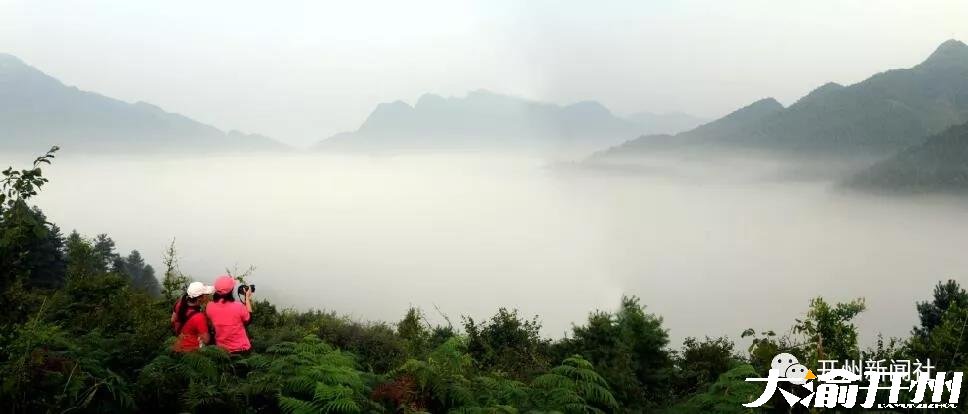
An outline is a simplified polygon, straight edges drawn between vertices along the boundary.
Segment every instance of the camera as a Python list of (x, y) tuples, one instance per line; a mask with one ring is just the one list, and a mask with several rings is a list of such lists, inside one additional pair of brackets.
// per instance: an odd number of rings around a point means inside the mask
[(247, 291), (251, 289), (251, 290), (254, 294), (256, 290), (256, 288), (255, 284), (251, 284), (247, 285), (246, 284), (238, 285), (237, 292), (240, 297), (243, 297)]

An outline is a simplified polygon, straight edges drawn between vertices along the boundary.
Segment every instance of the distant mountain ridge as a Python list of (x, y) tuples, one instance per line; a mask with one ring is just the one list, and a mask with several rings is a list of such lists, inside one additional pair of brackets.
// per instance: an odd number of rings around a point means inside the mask
[(928, 139), (922, 144), (907, 149), (888, 159), (882, 161), (846, 180), (846, 186), (854, 189), (890, 192), (956, 192), (963, 193), (968, 192), (968, 122), (951, 128)]
[[(599, 102), (585, 101), (562, 106), (479, 90), (468, 93), (465, 97), (443, 97), (432, 94), (422, 95), (413, 106), (401, 101), (379, 104), (357, 131), (338, 134), (321, 142), (315, 147), (320, 150), (382, 151), (406, 150), (469, 149), (506, 150), (528, 149), (535, 150), (593, 150), (620, 142), (650, 129), (643, 119), (633, 120), (618, 117)], [(668, 125), (658, 125), (652, 128), (669, 128), (694, 126), (703, 121), (683, 114), (668, 115), (651, 115), (656, 120), (669, 121)]]
[(225, 132), (179, 114), (166, 112), (157, 106), (145, 102), (129, 103), (64, 85), (58, 80), (26, 64), (12, 55), (0, 54), (0, 149), (11, 150), (41, 151), (55, 144), (79, 152), (225, 152), (285, 149), (283, 144), (257, 134), (245, 134), (235, 131)]
[(968, 46), (958, 40), (950, 40), (943, 43), (922, 63), (911, 68), (891, 70), (877, 74), (861, 82), (848, 86), (830, 83), (821, 86), (786, 108), (771, 98), (761, 100), (720, 119), (674, 136), (644, 136), (596, 154), (592, 159), (599, 160), (636, 156), (670, 148), (694, 148), (756, 150), (802, 155), (846, 155), (885, 156), (903, 148), (923, 142), (927, 136), (938, 133), (951, 126), (968, 121)]

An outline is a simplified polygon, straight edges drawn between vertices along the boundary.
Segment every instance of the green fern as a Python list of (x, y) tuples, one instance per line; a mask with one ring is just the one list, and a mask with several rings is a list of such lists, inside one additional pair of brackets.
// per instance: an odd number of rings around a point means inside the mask
[(315, 414), (321, 412), (321, 408), (317, 406), (312, 402), (284, 396), (279, 396), (279, 407), (285, 412), (291, 414)]
[(605, 379), (594, 370), (594, 366), (588, 361), (576, 355), (563, 360), (562, 364), (548, 372), (535, 378), (532, 382), (534, 393), (532, 401), (540, 411), (555, 411), (565, 413), (595, 413), (610, 412), (618, 407), (618, 403), (612, 394)]
[(277, 393), (280, 408), (286, 413), (358, 413), (366, 402), (365, 393), (365, 385), (361, 374), (356, 368), (356, 363), (352, 356), (334, 349), (316, 336), (310, 335), (295, 343), (289, 342), (275, 344), (267, 349), (266, 355), (252, 358), (250, 366), (257, 366), (262, 369), (249, 380), (265, 384), (280, 384)]
[(158, 411), (182, 411), (197, 412), (220, 411), (236, 411), (245, 405), (245, 389), (242, 385), (241, 380), (235, 373), (235, 361), (223, 350), (217, 347), (204, 347), (196, 352), (181, 354), (166, 353), (157, 357), (142, 369), (138, 379), (139, 388), (144, 391), (141, 396), (142, 404)]
[(474, 394), (471, 381), (467, 378), (473, 366), (472, 361), (464, 350), (465, 346), (461, 338), (453, 337), (439, 346), (424, 360), (409, 360), (396, 370), (391, 372), (391, 376), (408, 376), (414, 379), (418, 388), (416, 400), (429, 401), (440, 411), (446, 411), (467, 406), (475, 406)]

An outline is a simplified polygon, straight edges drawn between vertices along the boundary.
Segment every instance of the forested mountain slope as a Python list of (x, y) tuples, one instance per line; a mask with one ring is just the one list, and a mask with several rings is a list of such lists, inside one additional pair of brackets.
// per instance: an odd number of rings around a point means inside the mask
[(644, 136), (595, 155), (595, 159), (633, 157), (664, 149), (681, 149), (685, 148), (751, 150), (806, 156), (842, 155), (885, 156), (903, 148), (921, 143), (926, 137), (940, 132), (950, 126), (968, 121), (968, 46), (958, 40), (949, 40), (940, 45), (923, 63), (908, 69), (889, 70), (852, 85), (824, 84), (785, 109), (773, 99), (762, 100), (719, 120), (673, 136)]

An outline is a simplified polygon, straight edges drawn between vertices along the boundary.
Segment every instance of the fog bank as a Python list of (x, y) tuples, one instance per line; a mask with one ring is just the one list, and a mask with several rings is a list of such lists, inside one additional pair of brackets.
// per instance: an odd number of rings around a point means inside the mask
[(183, 159), (179, 160), (87, 158), (65, 155), (46, 171), (52, 181), (37, 201), (54, 223), (89, 236), (107, 232), (124, 252), (137, 248), (157, 268), (166, 244), (175, 237), (184, 272), (209, 283), (227, 267), (254, 265), (259, 294), (283, 305), (329, 309), (363, 319), (397, 321), (411, 304), (422, 308), (435, 318), (435, 306), (458, 322), (460, 316), (489, 317), (499, 306), (517, 307), (526, 315), (540, 315), (547, 335), (559, 337), (575, 322), (582, 323), (590, 310), (616, 308), (622, 294), (639, 295), (650, 310), (664, 317), (675, 347), (684, 336), (728, 335), (737, 340), (743, 328), (785, 330), (806, 310), (810, 298), (821, 295), (832, 301), (866, 296), (869, 309), (859, 318), (863, 344), (871, 343), (874, 334), (905, 335), (916, 320), (915, 301), (927, 299), (936, 280), (960, 277), (968, 262), (963, 252), (968, 203), (955, 199), (866, 197), (831, 191), (827, 181), (789, 182), (725, 179), (714, 170), (692, 175), (617, 175), (555, 171), (536, 158), (415, 155), (380, 157), (285, 155)]

